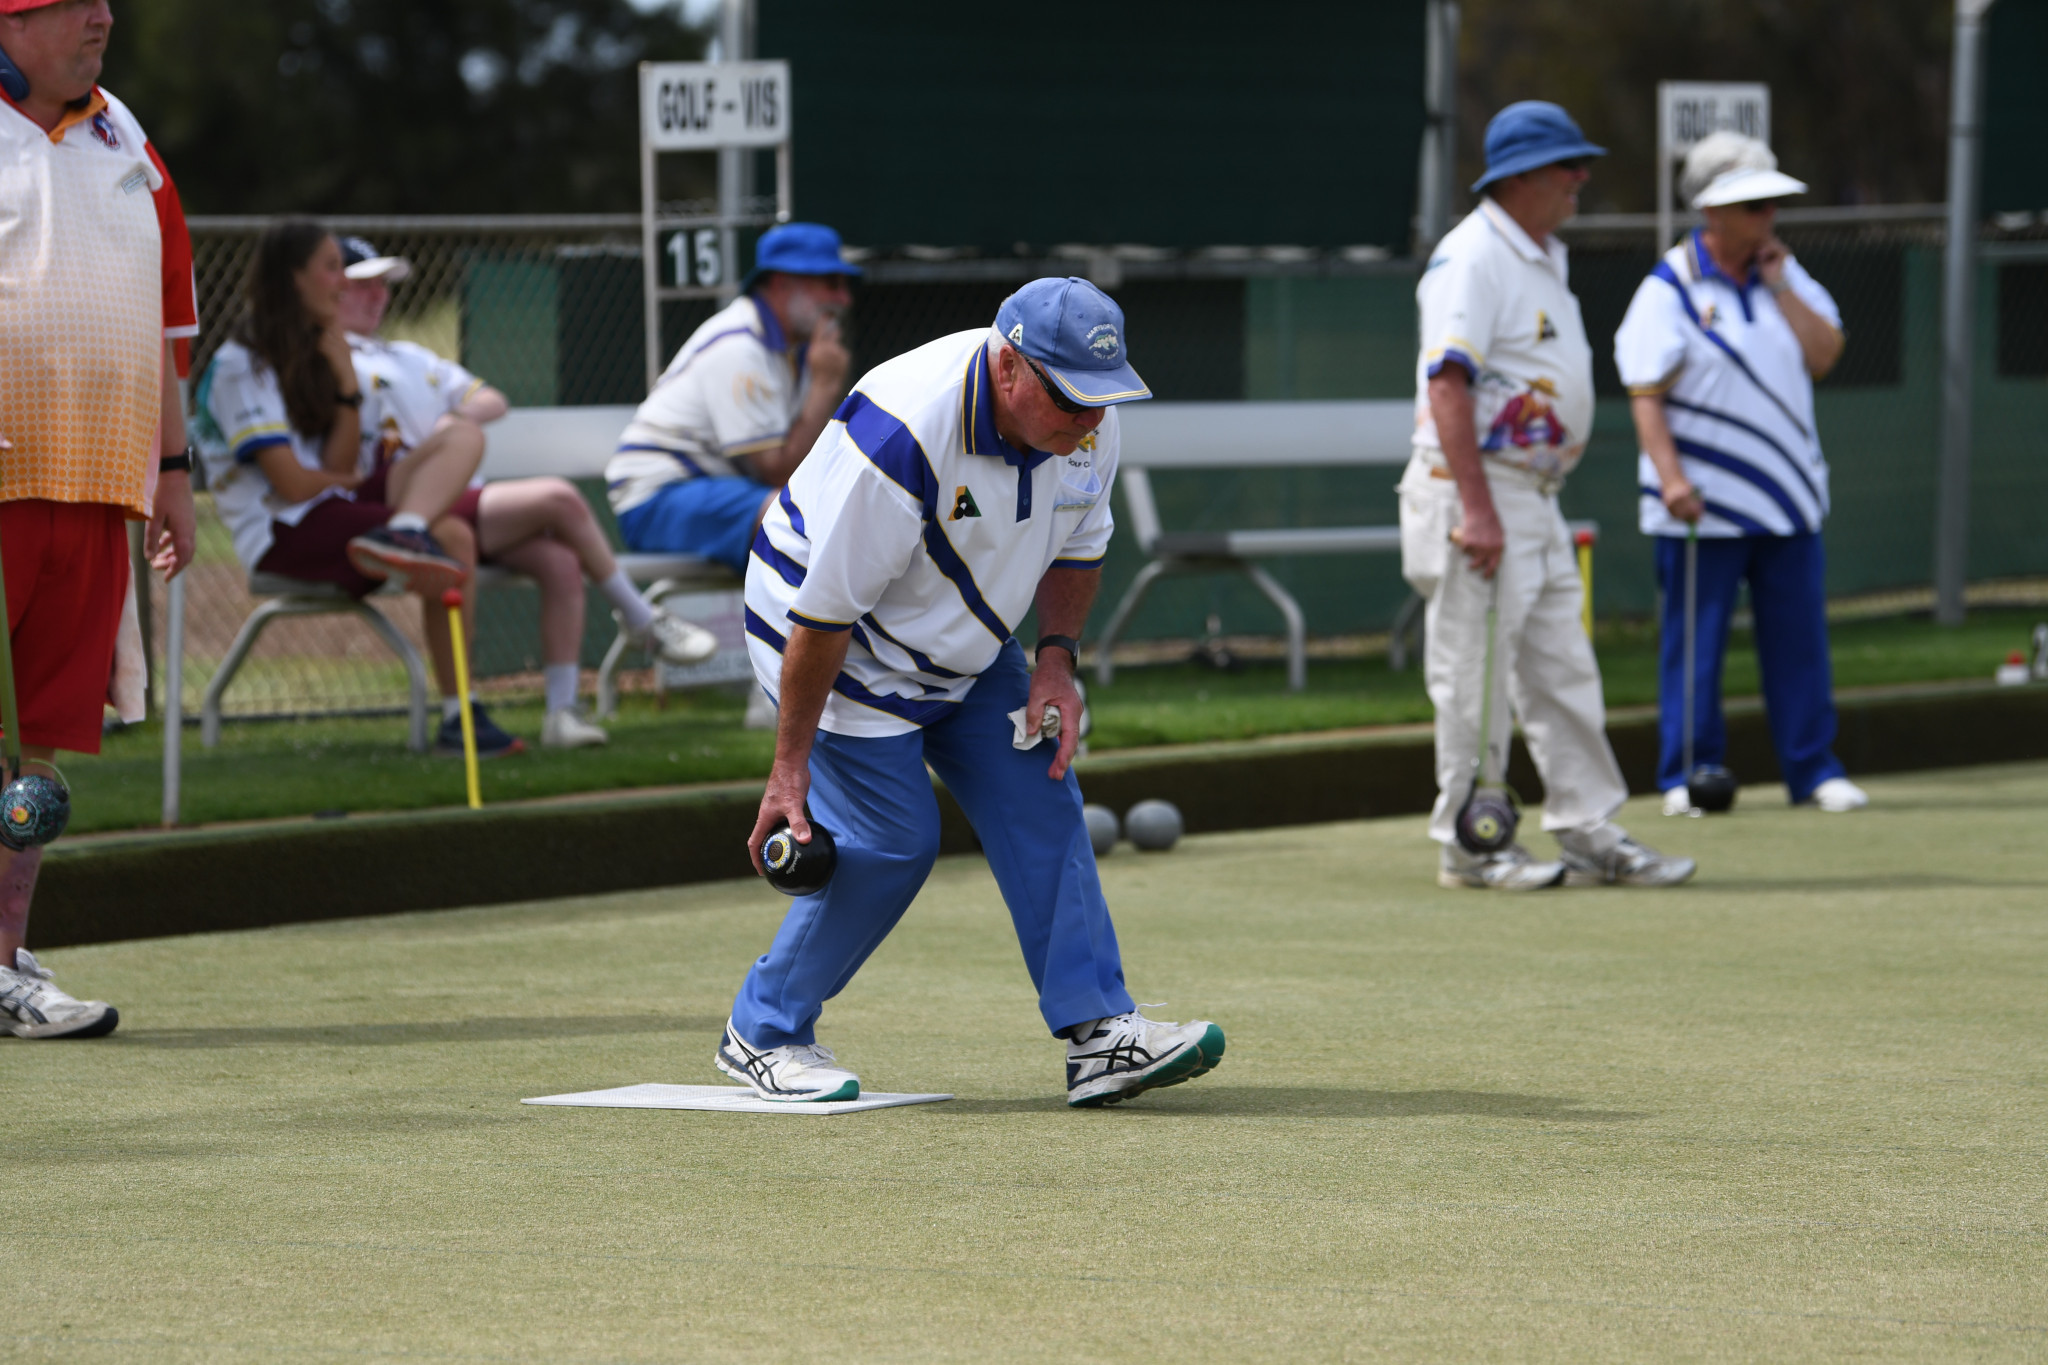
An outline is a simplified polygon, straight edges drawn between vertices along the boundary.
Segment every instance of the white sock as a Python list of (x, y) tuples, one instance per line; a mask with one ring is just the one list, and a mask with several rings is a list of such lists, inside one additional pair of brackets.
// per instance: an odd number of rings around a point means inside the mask
[(641, 594), (622, 569), (617, 569), (611, 577), (598, 585), (600, 590), (617, 611), (627, 630), (635, 633), (642, 632), (653, 619), (654, 609)]
[(397, 531), (412, 531), (423, 532), (427, 530), (428, 524), (425, 518), (415, 513), (399, 512), (388, 518), (387, 527)]
[(545, 706), (547, 711), (551, 712), (571, 707), (575, 704), (580, 676), (578, 663), (572, 661), (544, 665)]
[(443, 717), (444, 721), (454, 721), (459, 719), (462, 707), (460, 698), (453, 696), (444, 696), (442, 703)]

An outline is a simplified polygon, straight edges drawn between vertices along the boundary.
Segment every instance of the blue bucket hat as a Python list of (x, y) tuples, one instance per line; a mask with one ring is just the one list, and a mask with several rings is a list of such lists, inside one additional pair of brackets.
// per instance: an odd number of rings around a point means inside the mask
[(769, 229), (757, 242), (755, 265), (742, 282), (742, 290), (749, 290), (764, 275), (770, 272), (814, 276), (842, 275), (857, 278), (863, 273), (860, 267), (844, 259), (841, 238), (836, 231), (822, 224), (791, 221)]
[(1128, 362), (1122, 310), (1093, 283), (1077, 277), (1038, 279), (1017, 290), (999, 306), (995, 328), (1011, 346), (1043, 368), (1072, 401), (1087, 407), (1103, 407), (1150, 398), (1152, 393)]
[(1476, 194), (1500, 179), (1568, 159), (1606, 155), (1606, 149), (1589, 142), (1568, 112), (1554, 103), (1533, 100), (1514, 103), (1500, 110), (1488, 124), (1485, 137), (1486, 171), (1470, 189)]

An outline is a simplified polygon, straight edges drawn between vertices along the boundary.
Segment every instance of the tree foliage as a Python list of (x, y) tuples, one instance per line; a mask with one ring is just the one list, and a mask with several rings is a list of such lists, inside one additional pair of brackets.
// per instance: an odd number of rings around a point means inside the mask
[(1587, 209), (1646, 211), (1654, 207), (1655, 92), (1658, 80), (1760, 80), (1772, 86), (1772, 141), (1785, 170), (1814, 186), (1805, 204), (1937, 202), (1943, 199), (1952, 6), (1949, 0), (1471, 0), (1464, 0), (1460, 61), (1459, 142), (1464, 184), (1476, 179), (1483, 164), (1483, 130), (1490, 115), (1515, 99), (1543, 98), (1563, 104), (1611, 155), (1599, 165), (1585, 195)]
[(177, 178), (190, 211), (200, 213), (468, 213), (627, 211), (638, 207), (637, 62), (690, 59), (701, 55), (704, 35), (685, 26), (676, 10), (638, 11), (623, 0), (151, 0), (120, 6), (103, 84), (132, 105)]

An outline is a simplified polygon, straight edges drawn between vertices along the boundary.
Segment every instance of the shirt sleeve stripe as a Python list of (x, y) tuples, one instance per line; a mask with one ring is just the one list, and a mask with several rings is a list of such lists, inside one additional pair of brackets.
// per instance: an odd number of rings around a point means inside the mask
[(1053, 560), (1052, 567), (1081, 570), (1100, 570), (1104, 565), (1106, 556), (1099, 556), (1093, 559), (1077, 559), (1061, 558)]
[(808, 617), (790, 609), (786, 614), (789, 620), (799, 625), (822, 632), (836, 632), (849, 630), (853, 622), (830, 622)]
[(925, 452), (907, 425), (856, 390), (849, 394), (834, 415), (834, 420), (843, 422), (854, 445), (883, 473), (892, 479), (920, 504), (928, 521), (936, 515), (937, 483)]
[(786, 483), (779, 493), (780, 504), (788, 517), (792, 527), (798, 535), (808, 539), (802, 514), (794, 503)]
[(801, 587), (805, 579), (806, 569), (774, 546), (768, 538), (765, 528), (757, 528), (751, 549), (753, 555), (774, 571), (791, 587)]

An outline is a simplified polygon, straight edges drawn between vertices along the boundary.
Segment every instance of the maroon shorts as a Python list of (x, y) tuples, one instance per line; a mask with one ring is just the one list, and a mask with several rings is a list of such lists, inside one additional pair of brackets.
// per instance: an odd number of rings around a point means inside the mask
[[(296, 526), (272, 522), (273, 544), (256, 566), (260, 571), (305, 580), (335, 583), (359, 599), (381, 587), (381, 581), (361, 574), (347, 558), (347, 545), (353, 538), (386, 523), (393, 513), (384, 502), (388, 466), (369, 476), (355, 491), (355, 499), (330, 498), (313, 507)], [(476, 527), (481, 489), (471, 488), (459, 496), (446, 515), (458, 516)]]
[(111, 505), (21, 500), (0, 504), (0, 559), (4, 559), (7, 609), (23, 744), (97, 755), (117, 635), (131, 571), (125, 511)]

